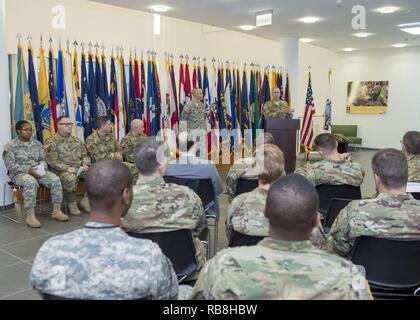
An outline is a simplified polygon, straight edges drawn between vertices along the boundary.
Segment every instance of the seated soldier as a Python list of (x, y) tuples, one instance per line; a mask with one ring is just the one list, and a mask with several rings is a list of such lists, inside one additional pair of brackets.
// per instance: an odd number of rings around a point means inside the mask
[(261, 162), (262, 167), (259, 171), (259, 187), (251, 192), (242, 194), (234, 198), (228, 209), (228, 216), (226, 222), (226, 230), (229, 239), (232, 228), (239, 233), (256, 236), (268, 236), (268, 221), (264, 214), (266, 204), (267, 194), (271, 184), (277, 180), (281, 176), (286, 175), (284, 168), (285, 162), (283, 152), (276, 146), (272, 144), (262, 145), (263, 152), (257, 152), (257, 163)]
[(133, 164), (135, 163), (134, 158), (134, 152), (135, 148), (139, 142), (146, 140), (148, 137), (144, 133), (144, 124), (142, 120), (138, 119), (134, 119), (131, 123), (131, 131), (122, 139), (121, 144), (121, 148), (124, 159), (127, 162)]
[(33, 130), (31, 123), (25, 120), (17, 122), (15, 130), (19, 136), (10, 142), (4, 147), (3, 155), (3, 159), (9, 175), (13, 183), (19, 186), (23, 187), (23, 195), (26, 220), (26, 224), (32, 228), (38, 228), (42, 226), (35, 215), (37, 192), (40, 184), (48, 187), (51, 191), (53, 207), (52, 218), (61, 221), (66, 221), (70, 218), (61, 212), (61, 205), (63, 197), (60, 180), (56, 175), (49, 171), (47, 165), (42, 144), (35, 140), (31, 139)]
[[(120, 147), (118, 142), (112, 133), (112, 123), (108, 117), (101, 116), (97, 118), (96, 123), (96, 131), (86, 139), (86, 148), (89, 155), (93, 163), (98, 161), (107, 159), (110, 160), (115, 159), (121, 161), (123, 161), (123, 157), (120, 151)], [(124, 163), (128, 168), (133, 176), (134, 180), (136, 182), (138, 173), (135, 165), (127, 162)]]
[(218, 253), (214, 258), (207, 262), (200, 275), (193, 290), (192, 299), (204, 299), (209, 300), (230, 299), (234, 300), (283, 299), (370, 299), (371, 295), (367, 282), (361, 274), (357, 267), (350, 262), (334, 255), (329, 254), (312, 246), (308, 240), (314, 227), (320, 223), (317, 213), (318, 207), (318, 196), (314, 187), (304, 178), (295, 174), (280, 178), (272, 185), (268, 193), (265, 215), (269, 221), (269, 237), (264, 239), (255, 246), (226, 249)]
[(56, 236), (46, 241), (37, 254), (30, 275), (30, 281), (33, 288), (41, 293), (62, 298), (81, 300), (125, 300), (148, 299), (176, 299), (178, 292), (178, 285), (176, 275), (168, 258), (164, 256), (159, 247), (151, 241), (130, 237), (119, 227), (121, 218), (126, 214), (131, 204), (133, 195), (132, 186), (132, 177), (128, 169), (118, 161), (112, 160), (103, 160), (92, 165), (87, 174), (86, 181), (86, 187), (91, 207), (90, 219), (84, 228), (62, 235)]
[[(83, 143), (79, 138), (72, 136), (73, 124), (70, 118), (63, 116), (58, 118), (58, 130), (56, 134), (45, 142), (45, 151), (47, 163), (51, 170), (59, 176), (63, 187), (64, 195), (68, 205), (71, 214), (77, 216), (82, 214), (77, 205), (77, 189), (80, 178), (81, 180), (88, 170), (91, 162)], [(80, 204), (81, 209), (90, 213), (90, 206), (86, 194), (85, 194)]]
[[(229, 197), (230, 202), (236, 195), (236, 191), (239, 179), (242, 178), (252, 180), (258, 180), (258, 175), (254, 175), (255, 171), (252, 170), (255, 164), (255, 153), (252, 157), (239, 159), (231, 166), (227, 175), (226, 182), (226, 192)], [(266, 133), (257, 137), (257, 147), (261, 144), (275, 144), (275, 140), (271, 133)]]
[(200, 269), (205, 261), (206, 253), (206, 249), (202, 243), (198, 238), (198, 236), (206, 225), (206, 218), (203, 206), (201, 200), (192, 190), (187, 187), (165, 182), (163, 179), (167, 166), (166, 162), (160, 163), (158, 160), (158, 152), (165, 147), (165, 142), (157, 141), (154, 136), (145, 141), (139, 143), (135, 151), (135, 160), (139, 173), (139, 178), (137, 183), (134, 188), (134, 198), (130, 209), (122, 221), (122, 225), (125, 230), (129, 232), (147, 233), (148, 232), (164, 232), (183, 229), (191, 230), (196, 248), (197, 261)]
[(329, 233), (326, 245), (327, 251), (338, 254), (342, 256), (349, 256), (354, 245), (356, 238), (362, 236), (371, 236), (384, 238), (415, 239), (420, 239), (420, 201), (414, 199), (411, 195), (406, 193), (406, 188), (408, 172), (407, 162), (402, 152), (394, 149), (385, 149), (376, 153), (372, 160), (372, 166), (376, 188), (380, 194), (375, 199), (359, 200), (353, 201), (340, 212)]
[(340, 155), (337, 150), (338, 145), (334, 136), (328, 133), (324, 133), (317, 136), (314, 141), (314, 146), (318, 151), (323, 160), (317, 162), (311, 165), (307, 168), (299, 168), (294, 172), (307, 178), (313, 185), (317, 186), (322, 184), (335, 185), (345, 185), (343, 184), (359, 187), (363, 182), (365, 173), (361, 165), (351, 160), (348, 154), (344, 154)]
[(402, 150), (407, 159), (408, 165), (408, 182), (420, 182), (420, 132), (414, 131), (408, 131), (404, 136), (402, 142)]

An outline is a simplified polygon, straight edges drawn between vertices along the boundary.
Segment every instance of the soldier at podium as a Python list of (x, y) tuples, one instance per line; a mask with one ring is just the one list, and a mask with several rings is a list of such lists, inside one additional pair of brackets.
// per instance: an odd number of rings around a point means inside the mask
[(266, 120), (271, 118), (284, 119), (292, 119), (293, 115), (294, 109), (290, 108), (290, 107), (287, 102), (280, 99), (280, 89), (275, 87), (272, 91), (272, 100), (268, 102), (265, 103), (263, 111), (263, 114)]

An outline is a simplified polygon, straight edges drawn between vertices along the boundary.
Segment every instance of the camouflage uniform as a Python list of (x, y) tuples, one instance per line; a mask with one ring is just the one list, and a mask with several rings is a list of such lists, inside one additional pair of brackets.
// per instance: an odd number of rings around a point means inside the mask
[(411, 155), (407, 158), (408, 164), (408, 181), (411, 182), (420, 182), (420, 155)]
[(239, 178), (245, 178), (251, 180), (258, 180), (258, 176), (252, 173), (248, 174), (246, 173), (253, 168), (253, 163), (255, 162), (255, 158), (244, 158), (238, 160), (231, 166), (227, 175), (226, 182), (227, 191), (226, 191), (231, 201), (236, 195), (236, 191)]
[(54, 237), (45, 242), (37, 254), (30, 275), (30, 281), (33, 288), (43, 293), (66, 298), (72, 298), (86, 300), (108, 300), (163, 299), (176, 299), (178, 292), (178, 287), (176, 275), (168, 258), (163, 255), (159, 247), (149, 240), (138, 239), (130, 237), (119, 228), (101, 223), (88, 222), (86, 227), (66, 234)]
[[(91, 157), (93, 163), (105, 159), (110, 160), (114, 159), (118, 160), (123, 161), (123, 157), (121, 153), (119, 144), (112, 133), (107, 134), (103, 136), (99, 136), (98, 132), (94, 132), (93, 134), (86, 139), (86, 148), (90, 157)], [(137, 180), (138, 176), (138, 172), (136, 166), (132, 164), (127, 162), (123, 162), (128, 168), (133, 176), (134, 180)]]
[(375, 199), (359, 200), (353, 201), (340, 212), (329, 233), (326, 248), (328, 252), (335, 253), (344, 256), (348, 256), (351, 252), (357, 237), (364, 236), (372, 236), (385, 238), (412, 239), (420, 239), (420, 201), (414, 199), (410, 194), (404, 195), (393, 195), (382, 193)]
[(205, 130), (204, 122), (205, 120), (206, 114), (206, 110), (205, 105), (201, 102), (195, 103), (194, 101), (190, 101), (184, 108), (181, 115), (180, 120), (180, 122), (187, 122), (188, 130), (189, 131), (191, 131), (197, 129)]
[(133, 135), (131, 132), (123, 138), (121, 142), (121, 148), (124, 158), (126, 162), (134, 164), (135, 163), (134, 158), (134, 151), (136, 146), (142, 141), (146, 140), (148, 137), (144, 134), (137, 136)]
[[(45, 161), (45, 157), (43, 147), (41, 143), (32, 139), (28, 142), (22, 142), (18, 137), (7, 144), (4, 148), (3, 159), (9, 175), (13, 183), (23, 187), (23, 191), (24, 205), (25, 209), (32, 209), (36, 207), (36, 197), (39, 184), (41, 184), (47, 187), (51, 190), (52, 200), (53, 204), (60, 204), (63, 198), (60, 180), (56, 175), (48, 171), (47, 165)], [(37, 179), (28, 173), (31, 168), (43, 164), (47, 174)]]
[(372, 299), (367, 282), (358, 269), (352, 263), (334, 255), (329, 254), (312, 246), (309, 241), (297, 242), (290, 242), (274, 240), (270, 238), (266, 238), (257, 245), (250, 247), (240, 247), (222, 250), (214, 258), (207, 262), (200, 275), (193, 290), (192, 299), (204, 299), (208, 300), (219, 299), (243, 300), (296, 299), (330, 299), (334, 300), (343, 299)]
[(201, 200), (192, 190), (187, 187), (165, 182), (163, 178), (157, 177), (149, 181), (140, 181), (134, 186), (133, 195), (133, 201), (129, 211), (122, 221), (122, 225), (125, 230), (132, 232), (162, 232), (183, 229), (191, 230), (196, 248), (197, 260), (199, 264), (199, 269), (203, 266), (205, 261), (206, 251), (198, 236), (206, 225), (206, 218), (203, 206)]
[(334, 161), (325, 159), (312, 164), (307, 168), (301, 167), (294, 172), (303, 176), (309, 180), (313, 185), (317, 186), (322, 184), (335, 185), (341, 185), (345, 184), (358, 187), (363, 183), (365, 173), (361, 165), (355, 162), (347, 161)]
[(281, 100), (277, 103), (273, 101), (266, 102), (264, 106), (263, 112), (265, 119), (273, 118), (286, 119), (292, 119), (292, 114), (287, 112), (290, 108), (287, 102)]
[(57, 134), (46, 141), (45, 146), (46, 159), (49, 166), (52, 170), (54, 172), (60, 177), (66, 199), (69, 202), (76, 202), (77, 198), (77, 194), (76, 194), (79, 178), (74, 174), (67, 172), (70, 167), (78, 169), (84, 165), (89, 166), (91, 165), (91, 161), (88, 155), (85, 147), (82, 141), (76, 137), (72, 136), (64, 137)]

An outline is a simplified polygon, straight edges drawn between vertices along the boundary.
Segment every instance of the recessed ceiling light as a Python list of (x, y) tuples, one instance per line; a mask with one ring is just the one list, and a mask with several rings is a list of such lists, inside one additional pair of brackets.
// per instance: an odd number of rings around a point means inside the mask
[(170, 7), (163, 5), (154, 5), (149, 7), (150, 9), (156, 12), (165, 12), (171, 9)]
[(399, 7), (391, 6), (388, 6), (384, 7), (378, 8), (374, 11), (376, 11), (383, 14), (390, 14), (400, 10), (400, 8)]
[(304, 43), (309, 43), (314, 41), (314, 39), (306, 38), (301, 38), (300, 41)]
[(342, 51), (347, 52), (351, 52), (355, 50), (354, 48), (343, 48)]
[(400, 43), (396, 43), (398, 44), (394, 44), (393, 47), (398, 48), (402, 48), (408, 46), (406, 44)]
[(306, 23), (313, 23), (317, 22), (321, 20), (321, 18), (317, 17), (303, 17), (305, 18), (300, 18), (299, 21)]
[(353, 36), (355, 36), (361, 38), (365, 38), (373, 35), (372, 33), (361, 32), (353, 34)]
[(402, 28), (401, 30), (410, 34), (415, 35), (420, 35), (420, 26), (418, 27), (406, 28)]
[(256, 15), (256, 26), (258, 27), (263, 26), (272, 25), (272, 20), (273, 10), (266, 10), (268, 11), (257, 12)]
[(256, 27), (257, 26), (249, 25), (242, 25), (237, 28), (239, 28), (245, 31), (250, 31), (255, 29)]

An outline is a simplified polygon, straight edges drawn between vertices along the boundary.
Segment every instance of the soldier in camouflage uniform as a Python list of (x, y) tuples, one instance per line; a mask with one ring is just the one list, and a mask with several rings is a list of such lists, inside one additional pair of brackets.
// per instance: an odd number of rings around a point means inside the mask
[[(255, 153), (252, 157), (246, 158), (242, 158), (235, 161), (235, 163), (231, 166), (227, 175), (226, 182), (227, 191), (226, 192), (228, 196), (230, 201), (236, 196), (236, 192), (238, 181), (241, 178), (252, 180), (258, 180), (258, 176), (255, 172), (254, 168), (255, 162)], [(266, 132), (257, 137), (257, 147), (264, 144), (275, 144), (275, 140), (271, 133)]]
[(54, 237), (45, 242), (36, 256), (30, 275), (30, 280), (32, 287), (41, 293), (63, 298), (89, 300), (125, 300), (148, 299), (176, 299), (178, 294), (178, 287), (176, 275), (168, 258), (164, 256), (159, 247), (151, 241), (130, 237), (119, 228), (121, 217), (125, 215), (129, 208), (132, 200), (132, 176), (126, 167), (116, 160), (105, 160), (94, 164), (87, 173), (86, 186), (92, 209), (90, 220), (84, 228), (62, 235)]
[(146, 140), (148, 137), (144, 133), (144, 125), (143, 121), (139, 119), (136, 119), (131, 122), (131, 132), (125, 136), (122, 140), (120, 145), (124, 159), (128, 163), (134, 164), (134, 152), (135, 148), (139, 142)]
[(193, 289), (192, 299), (233, 299), (251, 299), (255, 300), (272, 299), (371, 299), (372, 297), (366, 280), (355, 265), (348, 261), (315, 248), (308, 240), (312, 230), (320, 222), (317, 217), (318, 197), (315, 188), (304, 178), (296, 174), (292, 174), (281, 178), (272, 185), (268, 193), (266, 216), (269, 221), (270, 235), (255, 246), (226, 249), (220, 252), (212, 259), (206, 263)]
[[(90, 136), (86, 140), (86, 148), (91, 159), (93, 163), (105, 159), (110, 160), (115, 159), (123, 162), (123, 158), (118, 141), (117, 141), (112, 133), (112, 123), (108, 117), (98, 117), (96, 123), (97, 128), (95, 132)], [(135, 165), (127, 162), (124, 162), (132, 174), (135, 181), (137, 180), (138, 176), (138, 172)]]
[(167, 165), (158, 163), (156, 157), (157, 151), (165, 143), (150, 137), (149, 139), (139, 144), (136, 150), (136, 163), (139, 170), (139, 179), (134, 188), (134, 197), (132, 205), (128, 213), (122, 221), (122, 225), (125, 230), (132, 232), (163, 232), (184, 229), (191, 230), (196, 248), (196, 252), (199, 269), (204, 265), (206, 253), (206, 249), (198, 238), (198, 236), (206, 225), (206, 218), (203, 206), (201, 200), (192, 190), (187, 187), (165, 182), (163, 178)]
[[(31, 123), (27, 121), (19, 121), (16, 125), (16, 130), (18, 137), (9, 142), (4, 148), (3, 155), (3, 159), (9, 175), (13, 183), (23, 187), (23, 194), (26, 219), (26, 223), (29, 227), (36, 228), (41, 227), (41, 223), (37, 220), (35, 214), (36, 200), (39, 183), (47, 187), (51, 190), (53, 207), (52, 218), (61, 221), (67, 221), (68, 217), (62, 213), (60, 208), (63, 196), (62, 193), (62, 187), (59, 178), (54, 174), (48, 171), (42, 144), (35, 140), (31, 139), (33, 129)], [(41, 171), (45, 171), (44, 175), (35, 168), (42, 167)]]
[(326, 245), (326, 249), (331, 252), (344, 256), (349, 256), (354, 245), (356, 238), (362, 236), (371, 236), (383, 238), (412, 239), (420, 239), (420, 201), (414, 199), (411, 195), (406, 193), (406, 188), (408, 173), (407, 162), (402, 152), (392, 149), (384, 149), (375, 154), (372, 160), (372, 165), (376, 187), (379, 193), (375, 199), (359, 200), (353, 201), (345, 208), (339, 214), (330, 231)]
[(184, 129), (187, 129), (188, 132), (198, 129), (205, 130), (206, 108), (203, 102), (202, 103), (203, 97), (203, 93), (202, 89), (198, 88), (194, 88), (192, 94), (192, 99), (184, 108), (181, 114), (180, 118), (180, 122), (183, 122), (187, 124), (187, 128), (182, 128), (180, 131), (185, 131)]
[(271, 118), (288, 119), (292, 119), (294, 110), (290, 108), (290, 107), (286, 101), (284, 101), (280, 100), (280, 89), (278, 88), (274, 88), (272, 92), (272, 96), (273, 100), (270, 101), (265, 103), (263, 110), (263, 114), (266, 120), (267, 119)]
[(307, 167), (308, 168), (299, 168), (294, 172), (307, 178), (313, 185), (317, 186), (322, 184), (335, 185), (341, 185), (345, 184), (358, 187), (363, 183), (365, 173), (361, 165), (351, 160), (348, 154), (340, 155), (337, 150), (337, 142), (333, 135), (326, 133), (317, 136), (314, 141), (314, 145), (319, 152), (323, 160), (317, 162)]
[[(61, 116), (58, 120), (58, 130), (56, 134), (45, 142), (45, 147), (46, 159), (48, 164), (52, 171), (60, 177), (65, 197), (71, 214), (77, 216), (82, 215), (77, 205), (77, 187), (80, 178), (83, 178), (89, 167), (91, 165), (91, 161), (88, 155), (85, 147), (82, 141), (78, 138), (71, 135), (73, 128), (70, 118)], [(90, 212), (89, 202), (85, 194), (79, 206), (86, 212)]]
[(408, 182), (420, 182), (420, 132), (414, 131), (408, 131), (404, 136), (402, 142), (402, 150), (407, 159), (408, 165)]
[(242, 194), (236, 197), (229, 206), (226, 227), (227, 237), (230, 238), (230, 234), (232, 229), (240, 233), (255, 236), (268, 236), (268, 221), (264, 214), (268, 190), (273, 182), (281, 176), (285, 175), (284, 167), (285, 163), (283, 152), (276, 146), (268, 143), (264, 148), (263, 158), (264, 168), (259, 176), (259, 187), (251, 192)]

